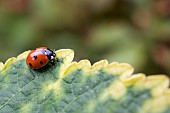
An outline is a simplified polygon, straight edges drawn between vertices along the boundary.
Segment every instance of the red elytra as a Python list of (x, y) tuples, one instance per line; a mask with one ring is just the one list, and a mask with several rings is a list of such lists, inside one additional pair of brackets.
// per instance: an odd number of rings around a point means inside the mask
[(40, 48), (36, 48), (36, 49), (31, 51), (28, 55), (26, 60), (26, 64), (30, 67), (34, 69), (38, 69), (44, 67), (47, 63), (48, 65), (49, 60), (50, 62), (54, 62), (55, 56), (56, 56), (54, 52), (54, 51), (51, 50), (45, 47), (38, 47)]

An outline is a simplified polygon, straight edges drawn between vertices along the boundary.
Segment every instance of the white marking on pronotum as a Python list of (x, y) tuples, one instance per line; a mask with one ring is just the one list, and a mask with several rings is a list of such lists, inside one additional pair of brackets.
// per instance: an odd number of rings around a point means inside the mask
[(46, 55), (47, 55), (46, 51), (45, 54)]
[(52, 57), (51, 55), (51, 59), (54, 59), (53, 55)]

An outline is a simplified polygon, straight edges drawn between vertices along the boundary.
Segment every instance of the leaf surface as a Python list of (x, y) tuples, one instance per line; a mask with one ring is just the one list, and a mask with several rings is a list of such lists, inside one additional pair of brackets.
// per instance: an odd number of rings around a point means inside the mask
[(146, 77), (144, 74), (138, 74), (132, 75), (134, 69), (128, 64), (123, 63), (121, 64), (114, 62), (110, 64), (105, 60), (100, 61), (92, 65), (90, 63), (88, 60), (82, 60), (79, 62), (72, 61), (74, 56), (73, 50), (67, 49), (63, 49), (56, 51), (56, 65), (51, 65), (39, 70), (35, 70), (31, 69), (26, 65), (25, 61), (27, 54), (28, 56), (29, 51), (24, 52), (16, 58), (11, 58), (7, 60), (5, 64), (0, 63), (0, 113), (170, 113), (170, 90), (168, 89), (169, 83), (169, 79), (164, 75), (155, 75)]

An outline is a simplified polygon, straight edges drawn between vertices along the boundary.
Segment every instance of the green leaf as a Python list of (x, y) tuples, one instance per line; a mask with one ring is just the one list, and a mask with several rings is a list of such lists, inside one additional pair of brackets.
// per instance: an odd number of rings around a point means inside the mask
[(27, 51), (20, 55), (16, 58), (11, 58), (7, 60), (5, 64), (0, 63), (0, 113), (170, 113), (170, 91), (168, 88), (169, 83), (169, 79), (164, 75), (151, 76), (147, 77), (143, 74), (138, 74), (132, 75), (134, 69), (128, 64), (120, 64), (115, 62), (108, 64), (107, 60), (103, 60), (92, 65), (90, 63), (88, 60), (82, 60), (79, 62), (72, 62), (74, 55), (74, 51), (67, 49), (64, 49), (56, 51), (56, 64), (39, 70), (33, 70), (28, 67), (25, 62), (25, 59), (29, 51)]

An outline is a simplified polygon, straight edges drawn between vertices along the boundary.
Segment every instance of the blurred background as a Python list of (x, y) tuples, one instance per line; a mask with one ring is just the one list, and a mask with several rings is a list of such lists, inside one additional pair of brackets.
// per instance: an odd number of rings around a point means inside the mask
[(82, 59), (88, 59), (93, 63), (102, 59), (107, 59), (110, 63), (114, 61), (122, 63), (128, 63), (135, 67), (135, 73), (139, 72), (143, 72), (147, 74), (166, 74), (170, 75), (170, 0), (0, 0), (0, 61), (5, 62), (10, 57), (16, 56), (24, 51), (41, 46), (46, 46), (53, 49), (69, 48), (75, 51), (75, 60), (78, 61)]

